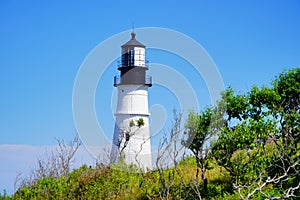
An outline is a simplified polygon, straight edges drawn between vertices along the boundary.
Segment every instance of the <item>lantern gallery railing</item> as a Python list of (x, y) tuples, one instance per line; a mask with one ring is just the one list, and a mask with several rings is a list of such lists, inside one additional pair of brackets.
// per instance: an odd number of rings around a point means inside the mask
[(118, 61), (118, 68), (124, 67), (128, 67), (132, 66), (132, 67), (134, 66), (145, 67), (149, 68), (149, 61), (147, 60), (140, 60), (134, 59), (136, 60), (124, 60)]

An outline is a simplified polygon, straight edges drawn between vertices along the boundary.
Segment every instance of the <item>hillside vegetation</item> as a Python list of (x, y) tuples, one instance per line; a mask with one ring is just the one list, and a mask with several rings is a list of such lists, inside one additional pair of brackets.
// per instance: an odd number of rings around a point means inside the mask
[[(99, 163), (94, 167), (84, 165), (78, 169), (70, 171), (69, 164), (78, 146), (77, 140), (68, 146), (60, 142), (60, 151), (65, 153), (54, 154), (47, 162), (39, 162), (39, 167), (32, 179), (22, 182), (16, 192), (11, 196), (1, 194), (0, 199), (155, 199), (271, 199), (300, 199), (300, 81), (300, 68), (295, 68), (283, 72), (274, 78), (270, 86), (252, 87), (250, 91), (244, 94), (236, 93), (231, 87), (223, 92), (221, 100), (214, 106), (208, 107), (199, 113), (190, 112), (184, 127), (181, 127), (181, 115), (175, 112), (174, 119), (174, 126), (164, 139), (160, 147), (166, 150), (159, 152), (155, 171), (141, 172), (137, 166), (127, 166), (120, 160), (119, 164), (106, 165)], [(189, 153), (178, 161), (180, 149), (176, 149), (179, 143), (183, 145)], [(166, 168), (161, 164), (165, 155), (174, 162), (171, 167)], [(64, 159), (55, 159), (57, 157)]]

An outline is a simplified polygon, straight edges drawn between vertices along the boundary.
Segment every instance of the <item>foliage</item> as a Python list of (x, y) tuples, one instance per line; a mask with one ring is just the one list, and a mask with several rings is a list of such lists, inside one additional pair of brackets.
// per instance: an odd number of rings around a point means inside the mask
[(184, 140), (183, 143), (186, 146), (191, 150), (195, 157), (196, 158), (197, 170), (196, 176), (198, 177), (199, 169), (201, 169), (202, 179), (204, 182), (203, 184), (204, 190), (207, 190), (207, 179), (205, 175), (207, 162), (206, 158), (209, 151), (209, 149), (207, 143), (209, 139), (213, 136), (213, 132), (211, 130), (210, 126), (212, 116), (212, 112), (210, 108), (208, 108), (205, 110), (200, 114), (199, 115), (193, 112), (189, 112), (188, 119), (186, 125), (186, 130), (185, 134), (187, 135), (187, 140)]
[(11, 197), (7, 195), (7, 193), (5, 189), (3, 192), (3, 195), (0, 191), (0, 200), (7, 200), (11, 199)]
[(137, 125), (140, 129), (140, 127), (145, 125), (145, 123), (143, 119), (144, 118), (139, 118), (137, 121)]
[[(246, 199), (259, 195), (268, 198), (286, 198), (299, 196), (300, 165), (299, 150), (300, 133), (299, 129), (300, 119), (299, 110), (300, 106), (299, 102), (300, 98), (300, 69), (296, 68), (292, 70), (285, 71), (273, 80), (271, 87), (253, 87), (249, 93), (245, 94), (237, 94), (230, 88), (223, 93), (223, 98), (220, 104), (226, 106), (226, 110), (224, 114), (225, 125), (220, 129), (218, 139), (215, 143), (212, 152), (218, 164), (226, 169), (232, 177), (232, 182), (233, 186), (238, 192), (241, 198)], [(273, 189), (267, 190), (271, 185)]]
[[(126, 165), (121, 159), (119, 163), (108, 166), (98, 164), (93, 167), (85, 165), (70, 172), (69, 165), (60, 165), (64, 170), (54, 176), (44, 172), (44, 176), (38, 176), (32, 181), (21, 184), (18, 190), (11, 197), (0, 193), (0, 199), (233, 199), (293, 199), (300, 196), (300, 130), (299, 126), (300, 120), (299, 105), (300, 95), (300, 69), (296, 68), (289, 71), (285, 71), (275, 78), (270, 87), (260, 87), (254, 86), (247, 94), (237, 94), (231, 87), (222, 94), (222, 100), (214, 107), (208, 107), (198, 114), (193, 112), (190, 113), (184, 129), (181, 126), (181, 115), (174, 112), (174, 125), (164, 138), (157, 160), (157, 170), (144, 172), (134, 165)], [(182, 142), (193, 154), (184, 155), (182, 159), (178, 160), (180, 150), (177, 140), (182, 132), (187, 137)], [(65, 158), (72, 157), (77, 148), (69, 151), (62, 145), (61, 152), (65, 152)], [(163, 167), (164, 158), (172, 159), (173, 167)], [(143, 124), (137, 120), (132, 126)], [(51, 166), (51, 162), (56, 162), (54, 158), (49, 160)], [(197, 177), (200, 169), (201, 176)]]
[[(83, 166), (70, 172), (67, 178), (63, 177), (63, 176), (58, 179), (48, 178), (41, 179), (31, 186), (24, 186), (17, 191), (12, 197), (14, 199), (161, 199), (159, 193), (162, 186), (159, 180), (160, 173), (156, 171), (144, 173), (135, 173), (123, 171), (107, 166), (99, 165), (95, 167), (84, 165)], [(179, 175), (174, 168), (165, 169), (163, 172), (163, 176), (164, 180), (171, 182), (168, 199), (197, 199), (197, 194), (192, 186), (194, 184), (196, 167), (192, 157), (186, 157), (187, 163), (183, 159), (179, 165), (179, 169), (183, 177), (179, 176)], [(223, 182), (222, 184), (213, 184), (209, 186), (206, 195), (207, 198), (215, 196), (221, 195), (222, 191), (226, 186), (227, 182)], [(203, 184), (196, 185), (201, 193), (204, 193)], [(216, 171), (208, 172), (209, 173), (216, 174)], [(220, 172), (217, 173), (222, 173), (226, 171)]]

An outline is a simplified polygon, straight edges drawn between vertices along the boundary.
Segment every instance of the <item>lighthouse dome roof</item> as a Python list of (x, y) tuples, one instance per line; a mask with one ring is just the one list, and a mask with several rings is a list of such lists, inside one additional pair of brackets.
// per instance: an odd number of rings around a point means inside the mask
[(123, 47), (121, 48), (126, 47), (133, 47), (133, 46), (137, 47), (141, 47), (145, 48), (145, 45), (144, 45), (138, 41), (137, 41), (135, 37), (136, 37), (136, 33), (133, 31), (131, 34), (131, 39), (120, 47)]

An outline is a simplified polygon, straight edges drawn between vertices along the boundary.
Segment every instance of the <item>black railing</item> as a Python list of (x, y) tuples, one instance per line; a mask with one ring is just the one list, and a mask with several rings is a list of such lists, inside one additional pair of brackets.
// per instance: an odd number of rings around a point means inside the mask
[(119, 85), (121, 83), (121, 79), (119, 75), (115, 75), (117, 76), (114, 76), (114, 86)]
[[(147, 60), (124, 60), (122, 61), (118, 61), (118, 68), (123, 67), (134, 66), (145, 67), (149, 68), (149, 61)], [(135, 64), (138, 63), (137, 65)]]
[(152, 76), (148, 76), (150, 75), (146, 76), (145, 80), (145, 84), (151, 86), (152, 86)]

